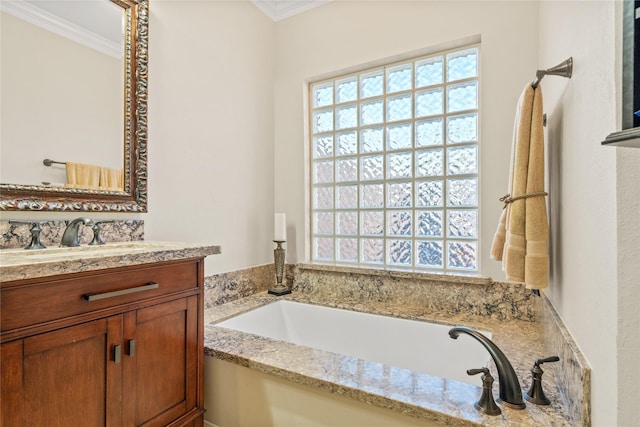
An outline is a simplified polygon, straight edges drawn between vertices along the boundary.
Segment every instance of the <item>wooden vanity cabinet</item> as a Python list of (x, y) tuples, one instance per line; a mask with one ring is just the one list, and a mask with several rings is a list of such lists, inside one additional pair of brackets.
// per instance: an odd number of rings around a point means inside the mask
[(42, 278), (1, 283), (0, 293), (2, 341), (0, 346), (1, 370), (1, 425), (5, 427), (22, 426), (203, 426), (203, 412), (203, 258), (164, 262)]

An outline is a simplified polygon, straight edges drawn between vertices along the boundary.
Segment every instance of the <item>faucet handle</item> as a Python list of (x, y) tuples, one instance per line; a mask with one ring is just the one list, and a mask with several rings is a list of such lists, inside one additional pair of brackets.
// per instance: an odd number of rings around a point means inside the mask
[(114, 223), (116, 221), (114, 220), (109, 220), (107, 221), (100, 221), (94, 222), (92, 226), (93, 234), (93, 240), (88, 244), (91, 245), (104, 245), (105, 243), (102, 239), (100, 235), (101, 227), (102, 224)]
[(557, 362), (560, 360), (558, 356), (553, 356), (535, 360), (533, 367), (529, 370), (532, 372), (532, 382), (528, 392), (524, 393), (523, 397), (532, 403), (540, 405), (550, 405), (550, 400), (545, 395), (542, 386), (542, 380), (543, 370), (539, 367), (544, 363), (553, 362)]
[(486, 368), (469, 369), (468, 368), (467, 373), (469, 376), (476, 375), (482, 373), (489, 373), (488, 368), (484, 367)]
[(467, 375), (475, 375), (483, 373), (482, 377), (483, 387), (482, 393), (480, 399), (474, 403), (474, 407), (481, 412), (493, 416), (501, 414), (501, 411), (495, 402), (492, 392), (492, 387), (494, 379), (491, 375), (489, 370), (486, 366), (482, 368), (472, 369), (467, 370)]
[(28, 250), (39, 249), (45, 249), (46, 247), (41, 243), (40, 238), (40, 232), (42, 231), (39, 222), (10, 220), (9, 223), (12, 224), (22, 224), (31, 225), (30, 231), (31, 235), (31, 241), (29, 245), (24, 248)]
[(543, 364), (543, 363), (552, 362), (557, 362), (560, 360), (558, 356), (552, 356), (550, 357), (545, 358), (541, 359), (537, 359), (534, 363), (534, 366), (539, 366)]

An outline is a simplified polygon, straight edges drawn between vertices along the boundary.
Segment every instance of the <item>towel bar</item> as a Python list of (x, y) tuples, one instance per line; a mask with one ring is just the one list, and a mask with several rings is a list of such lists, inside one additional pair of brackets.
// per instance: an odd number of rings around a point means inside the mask
[(50, 166), (53, 164), (59, 164), (66, 165), (66, 162), (61, 162), (50, 159), (45, 159), (44, 158), (43, 163), (45, 166)]
[(563, 77), (567, 78), (571, 78), (572, 75), (573, 61), (572, 57), (569, 57), (568, 59), (557, 65), (548, 69), (544, 70), (537, 70), (535, 79), (532, 83), (532, 87), (536, 89), (542, 79), (546, 75), (554, 75)]

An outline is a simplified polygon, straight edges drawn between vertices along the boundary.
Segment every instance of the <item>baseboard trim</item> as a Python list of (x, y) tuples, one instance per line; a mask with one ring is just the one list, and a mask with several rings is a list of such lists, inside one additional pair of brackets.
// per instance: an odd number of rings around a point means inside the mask
[(218, 426), (212, 423), (205, 420), (204, 421), (204, 426), (207, 427), (218, 427)]

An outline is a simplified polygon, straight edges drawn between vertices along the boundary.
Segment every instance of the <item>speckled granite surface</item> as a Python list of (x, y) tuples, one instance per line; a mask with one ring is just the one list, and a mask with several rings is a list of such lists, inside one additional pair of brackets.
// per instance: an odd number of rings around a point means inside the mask
[[(275, 286), (275, 271), (274, 264), (272, 263), (246, 269), (230, 272), (212, 275), (205, 278), (205, 309), (209, 308), (252, 295), (256, 293), (266, 291)], [(290, 287), (293, 283), (294, 265), (285, 265), (285, 277)]]
[[(562, 361), (544, 365), (544, 391), (553, 404), (546, 407), (527, 403), (527, 410), (521, 411), (505, 408), (500, 416), (492, 417), (481, 414), (472, 405), (480, 396), (481, 388), (453, 381), (344, 356), (218, 327), (214, 323), (274, 301), (275, 297), (261, 293), (205, 310), (205, 354), (306, 385), (353, 398), (377, 406), (448, 425), (535, 426), (570, 426), (589, 425), (589, 368), (558, 317), (549, 312), (550, 305), (545, 297), (538, 298), (522, 287), (479, 278), (466, 283), (467, 278), (448, 278), (444, 281), (414, 273), (381, 272), (369, 275), (343, 267), (321, 267), (301, 265), (295, 268), (294, 293), (281, 298), (302, 302), (371, 313), (451, 325), (463, 325), (492, 332), (492, 339), (509, 357), (520, 379), (523, 392), (528, 390), (531, 382), (530, 368), (536, 359), (558, 354)], [(494, 386), (494, 396), (498, 395), (497, 380)], [(470, 306), (468, 300), (478, 301)]]
[(255, 294), (256, 293), (268, 290), (274, 277), (274, 267), (272, 263), (238, 271), (217, 274), (206, 277), (204, 286), (205, 290), (205, 296), (204, 305), (206, 309), (222, 304)]
[(134, 242), (110, 243), (100, 246), (83, 246), (72, 248), (50, 248), (38, 250), (10, 249), (0, 250), (0, 279), (5, 282), (9, 281), (96, 270), (179, 259), (202, 257), (220, 253), (220, 247), (197, 244), (170, 242), (138, 241)]
[[(113, 223), (103, 223), (100, 234), (104, 242), (113, 242), (140, 241), (144, 239), (144, 221), (140, 220), (113, 220)], [(30, 224), (12, 224), (4, 220), (0, 222), (0, 248), (5, 249), (26, 247), (31, 241)], [(66, 226), (65, 221), (59, 220), (53, 220), (49, 221), (36, 221), (40, 224), (41, 230), (40, 237), (42, 244), (48, 247), (57, 247), (60, 243)], [(93, 238), (93, 232), (91, 227), (81, 225), (79, 229), (79, 240), (80, 244), (88, 244)], [(101, 220), (93, 220), (96, 222)]]
[[(549, 300), (545, 298), (543, 300), (544, 306), (541, 312), (544, 317), (541, 322), (544, 328), (543, 338), (545, 342), (545, 347), (549, 349), (550, 354), (558, 355), (562, 363), (562, 369), (557, 373), (558, 389), (562, 400), (567, 408), (568, 415), (574, 425), (591, 426), (591, 417), (590, 413), (591, 407), (590, 399), (591, 371), (589, 365), (584, 356), (579, 350), (576, 343)], [(545, 372), (548, 365), (543, 365)]]
[(404, 302), (409, 301), (414, 305), (451, 314), (465, 313), (505, 320), (512, 319), (535, 320), (539, 305), (536, 297), (521, 284), (511, 284), (496, 282), (484, 277), (441, 275), (389, 270), (372, 270), (341, 266), (327, 266), (300, 264), (294, 270), (294, 291), (299, 291), (306, 294), (332, 298), (338, 300), (354, 300), (384, 302)]

